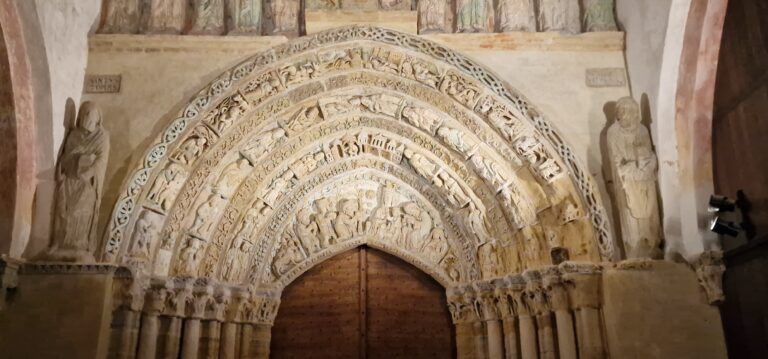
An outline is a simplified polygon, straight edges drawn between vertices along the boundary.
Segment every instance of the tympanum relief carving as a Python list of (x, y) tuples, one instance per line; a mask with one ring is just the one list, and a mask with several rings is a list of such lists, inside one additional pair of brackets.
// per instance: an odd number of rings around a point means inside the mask
[[(133, 211), (122, 198), (109, 234), (107, 257), (118, 254), (124, 227), (134, 243), (147, 236), (130, 234), (160, 231), (151, 237), (160, 244), (149, 246), (155, 273), (179, 273), (217, 277), (234, 282), (266, 278), (260, 272), (276, 278), (292, 272), (335, 246), (359, 245), (361, 239), (400, 226), (399, 236), (382, 245), (434, 268), (435, 273), (449, 281), (491, 276), (549, 262), (551, 248), (567, 249), (572, 258), (596, 259), (589, 220), (595, 208), (584, 206), (579, 190), (570, 181), (568, 169), (534, 125), (545, 123), (523, 100), (511, 102), (495, 95), (478, 79), (469, 77), (423, 55), (385, 44), (362, 44), (330, 47), (300, 55), (293, 62), (268, 65), (272, 60), (261, 58), (237, 66), (208, 92), (222, 95), (194, 101), (159, 139), (165, 152), (149, 151), (146, 164), (152, 173), (129, 187), (128, 198), (136, 198), (142, 189), (139, 205), (155, 212), (158, 225), (148, 226), (137, 216), (128, 228), (124, 217)], [(447, 213), (425, 215), (424, 201), (404, 200), (376, 212), (383, 199), (371, 206), (358, 202), (368, 196), (317, 196), (303, 206), (299, 201), (320, 182), (362, 167), (396, 176)], [(567, 200), (579, 214), (571, 221), (559, 220)], [(279, 58), (295, 53), (302, 46), (278, 48), (269, 56)], [(478, 270), (474, 275), (469, 268), (494, 267), (501, 271)], [(527, 241), (535, 241), (537, 247), (526, 248)]]

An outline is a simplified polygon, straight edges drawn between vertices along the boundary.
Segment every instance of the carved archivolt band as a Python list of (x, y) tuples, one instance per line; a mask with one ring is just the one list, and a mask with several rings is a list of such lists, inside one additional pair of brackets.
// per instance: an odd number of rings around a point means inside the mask
[[(505, 266), (506, 272), (549, 263), (547, 249), (564, 247), (583, 260), (596, 260), (595, 245), (604, 259), (612, 259), (613, 243), (602, 203), (591, 178), (580, 168), (572, 152), (546, 120), (491, 73), (457, 53), (418, 37), (383, 29), (353, 26), (298, 39), (249, 59), (221, 76), (191, 101), (150, 148), (139, 167), (128, 180), (114, 210), (104, 242), (104, 260), (147, 263), (164, 275), (175, 273), (206, 276), (254, 276), (222, 267), (236, 260), (232, 251), (239, 251), (264, 273), (286, 242), (284, 238), (254, 239), (265, 230), (279, 237), (298, 221), (294, 212), (277, 215), (284, 202), (296, 209), (315, 207), (290, 193), (335, 162), (358, 156), (372, 156), (390, 164), (383, 167), (359, 165), (389, 176), (399, 171), (416, 180), (415, 192), (433, 191), (456, 218), (456, 229), (446, 231), (451, 253), (458, 256), (467, 280), (476, 279), (471, 268), (481, 268), (483, 278), (496, 277), (494, 262), (524, 263), (519, 267)], [(409, 220), (412, 228), (427, 229), (412, 219), (421, 216), (417, 204), (389, 205), (398, 215), (389, 215), (389, 221)], [(338, 201), (336, 231), (345, 231), (343, 222), (352, 223), (341, 207), (352, 213), (354, 204)], [(317, 235), (316, 225), (304, 220), (306, 233)], [(441, 282), (452, 276), (441, 269)], [(314, 221), (320, 213), (315, 209), (309, 215)], [(441, 218), (440, 228), (452, 226)], [(238, 232), (255, 233), (239, 239)], [(304, 250), (298, 246), (281, 253)], [(582, 224), (585, 214), (592, 225)], [(202, 257), (217, 259), (205, 264)]]

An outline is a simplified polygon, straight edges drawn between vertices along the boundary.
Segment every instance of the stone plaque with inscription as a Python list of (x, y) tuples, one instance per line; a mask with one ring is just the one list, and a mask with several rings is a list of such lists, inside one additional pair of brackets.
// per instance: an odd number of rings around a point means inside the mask
[(594, 68), (586, 70), (586, 86), (595, 88), (608, 87), (621, 87), (626, 86), (627, 82), (626, 77), (626, 72), (624, 68)]
[(122, 75), (86, 75), (84, 92), (89, 94), (108, 93), (119, 93), (121, 88)]

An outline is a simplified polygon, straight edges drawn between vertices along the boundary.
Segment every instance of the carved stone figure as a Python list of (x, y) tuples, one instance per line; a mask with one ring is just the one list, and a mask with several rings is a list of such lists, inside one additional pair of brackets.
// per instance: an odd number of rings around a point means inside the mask
[(240, 92), (223, 101), (210, 115), (206, 117), (205, 121), (211, 124), (212, 127), (220, 134), (230, 127), (242, 115), (250, 108), (250, 104)]
[(402, 116), (406, 121), (412, 125), (430, 133), (434, 134), (435, 130), (442, 122), (442, 120), (438, 114), (431, 110), (412, 106), (405, 106), (402, 111)]
[(441, 33), (446, 31), (446, 7), (448, 3), (444, 0), (422, 0), (417, 3), (418, 19), (418, 34)]
[(163, 171), (158, 176), (155, 180), (148, 194), (147, 199), (160, 207), (163, 211), (167, 211), (178, 193), (178, 192), (186, 177), (186, 172), (182, 166), (174, 162), (169, 162)]
[(492, 31), (493, 27), (493, 13), (492, 6), (488, 0), (456, 0), (456, 32), (485, 32)]
[(289, 183), (289, 182), (294, 175), (292, 171), (288, 170), (280, 176), (274, 179), (268, 188), (265, 189), (260, 198), (271, 207), (275, 208), (277, 200), (284, 190)]
[(204, 236), (210, 233), (215, 223), (215, 219), (214, 217), (218, 210), (219, 205), (222, 198), (219, 194), (211, 194), (206, 201), (201, 204), (197, 209), (195, 218), (192, 226), (189, 231), (198, 235)]
[(193, 5), (194, 9), (194, 13), (192, 21), (192, 27), (190, 31), (191, 34), (203, 34), (218, 35), (223, 34), (225, 30), (224, 21), (224, 0), (194, 0)]
[(145, 210), (139, 217), (136, 222), (132, 238), (133, 247), (131, 251), (131, 256), (134, 258), (138, 258), (144, 260), (149, 260), (151, 256), (150, 254), (151, 244), (157, 228), (155, 221), (150, 211)]
[(536, 32), (536, 20), (534, 0), (499, 0), (497, 8), (497, 15), (499, 19), (499, 30), (502, 32), (516, 32), (520, 31), (527, 32)]
[(173, 158), (174, 159), (183, 164), (190, 164), (194, 162), (203, 152), (207, 148), (208, 144), (207, 139), (198, 135), (192, 135), (184, 141), (181, 145)]
[(316, 200), (315, 203), (317, 212), (314, 218), (318, 228), (318, 232), (320, 236), (321, 244), (321, 248), (326, 248), (330, 245), (336, 243), (337, 236), (334, 227), (334, 223), (337, 213), (331, 210), (331, 204), (326, 198)]
[(616, 21), (614, 7), (614, 0), (584, 0), (584, 31), (588, 32), (609, 31), (618, 31)]
[(355, 200), (345, 199), (339, 202), (339, 212), (334, 221), (334, 229), (339, 241), (345, 241), (350, 239), (357, 234), (357, 218), (358, 204)]
[(279, 277), (286, 273), (298, 263), (304, 260), (304, 258), (298, 244), (295, 240), (286, 240), (276, 254), (272, 266), (273, 271), (275, 276)]
[(296, 216), (296, 222), (294, 226), (294, 231), (303, 246), (308, 253), (315, 253), (320, 250), (319, 231), (317, 223), (313, 221), (311, 210), (307, 208), (300, 209)]
[(230, 248), (227, 253), (223, 263), (222, 274), (224, 279), (236, 281), (240, 276), (245, 263), (243, 263), (251, 247), (251, 243), (246, 240), (241, 236), (237, 236), (232, 243)]
[(109, 151), (109, 133), (102, 128), (100, 111), (92, 102), (84, 102), (80, 108), (76, 121), (68, 120), (70, 128), (64, 141), (61, 154), (57, 162), (54, 228), (54, 239), (47, 256), (51, 259), (74, 261), (92, 261), (96, 242), (96, 231), (99, 207), (103, 194), (103, 184)]
[(310, 60), (309, 62), (297, 65), (288, 65), (282, 68), (278, 72), (283, 83), (286, 87), (290, 85), (306, 81), (318, 75), (320, 71), (320, 67), (319, 63)]
[(651, 138), (647, 129), (641, 124), (640, 107), (631, 97), (624, 97), (616, 103), (616, 120), (609, 128), (607, 132), (608, 151), (612, 166), (617, 202), (621, 220), (621, 234), (624, 241), (626, 254), (630, 258), (656, 258), (660, 256), (661, 230), (656, 190), (657, 166), (657, 159), (652, 147)]
[(435, 226), (430, 233), (421, 250), (428, 259), (434, 263), (439, 263), (445, 256), (449, 248), (444, 229)]
[(387, 220), (389, 209), (386, 207), (378, 207), (372, 211), (371, 215), (368, 220), (368, 227), (370, 231), (370, 234), (382, 239), (387, 229)]
[(243, 155), (250, 160), (252, 164), (255, 164), (257, 160), (269, 152), (270, 149), (279, 142), (283, 140), (286, 136), (285, 130), (281, 128), (275, 128), (259, 135), (246, 146), (242, 151)]
[(431, 226), (429, 215), (419, 207), (419, 205), (413, 202), (408, 202), (402, 205), (401, 240), (400, 247), (410, 250), (421, 248), (423, 244), (422, 242), (428, 231)]
[(443, 126), (438, 129), (437, 132), (438, 137), (451, 148), (469, 158), (476, 151), (478, 144), (469, 139), (465, 138), (465, 134), (463, 131), (453, 128)]
[(99, 33), (112, 34), (134, 34), (138, 32), (140, 23), (139, 24), (140, 11), (139, 13), (140, 4), (140, 0), (110, 0), (105, 3), (106, 20)]
[(234, 162), (229, 164), (222, 170), (221, 174), (216, 182), (215, 190), (225, 198), (228, 198), (232, 192), (242, 179), (242, 177), (250, 167), (249, 162), (244, 158), (239, 158)]
[(203, 240), (192, 236), (189, 236), (185, 247), (180, 251), (179, 258), (179, 266), (177, 271), (182, 274), (192, 275), (196, 273), (197, 266), (202, 258), (202, 252)]
[(263, 201), (257, 200), (253, 207), (248, 210), (237, 232), (236, 237), (239, 240), (246, 240), (252, 236), (255, 229), (260, 223), (263, 218), (266, 214), (267, 209), (266, 205)]
[(410, 149), (406, 149), (404, 152), (404, 156), (408, 159), (411, 166), (417, 174), (428, 180), (431, 180), (436, 171), (436, 165), (430, 161), (420, 154), (417, 153)]
[(481, 270), (484, 278), (491, 278), (496, 277), (499, 273), (500, 267), (497, 250), (497, 244), (495, 240), (492, 240), (478, 247), (478, 258), (480, 262)]
[(272, 18), (272, 25), (271, 34), (276, 35), (280, 34), (289, 35), (298, 35), (299, 8), (300, 2), (297, 0), (270, 0), (270, 7)]
[(577, 34), (581, 32), (579, 0), (540, 0), (539, 5), (539, 12), (538, 16), (539, 30), (547, 32), (558, 32), (570, 34)]
[(231, 14), (231, 20), (229, 24), (229, 33), (261, 35), (262, 20), (261, 18), (262, 12), (262, 0), (233, 0), (229, 3)]
[(150, 0), (149, 15), (149, 20), (147, 32), (152, 33), (158, 33), (177, 34), (181, 33), (183, 27), (185, 22), (187, 2), (186, 0)]
[(447, 198), (450, 203), (457, 208), (462, 208), (467, 206), (471, 201), (471, 200), (465, 189), (454, 179), (448, 174), (444, 172), (440, 172), (433, 180), (434, 184), (440, 187), (447, 192)]
[(316, 169), (321, 162), (325, 161), (325, 154), (321, 152), (306, 155), (292, 164), (289, 167), (292, 172), (297, 179), (301, 179), (308, 174)]

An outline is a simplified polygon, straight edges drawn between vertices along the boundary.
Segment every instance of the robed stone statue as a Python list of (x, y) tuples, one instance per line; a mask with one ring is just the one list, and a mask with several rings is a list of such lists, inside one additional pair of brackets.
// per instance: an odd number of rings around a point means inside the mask
[(52, 245), (45, 256), (47, 260), (75, 261), (82, 262), (94, 261), (93, 253), (96, 245), (96, 234), (99, 206), (103, 193), (103, 186), (109, 150), (109, 136), (107, 131), (103, 129), (100, 111), (92, 102), (86, 102), (81, 105), (75, 122), (69, 122), (70, 128), (65, 138), (56, 169), (56, 183), (54, 225)]
[(623, 97), (616, 104), (616, 120), (607, 130), (607, 142), (614, 182), (617, 207), (620, 213), (621, 232), (627, 258), (659, 258), (661, 254), (661, 230), (656, 186), (658, 165), (648, 130), (641, 124), (640, 107), (636, 101), (630, 97)]

